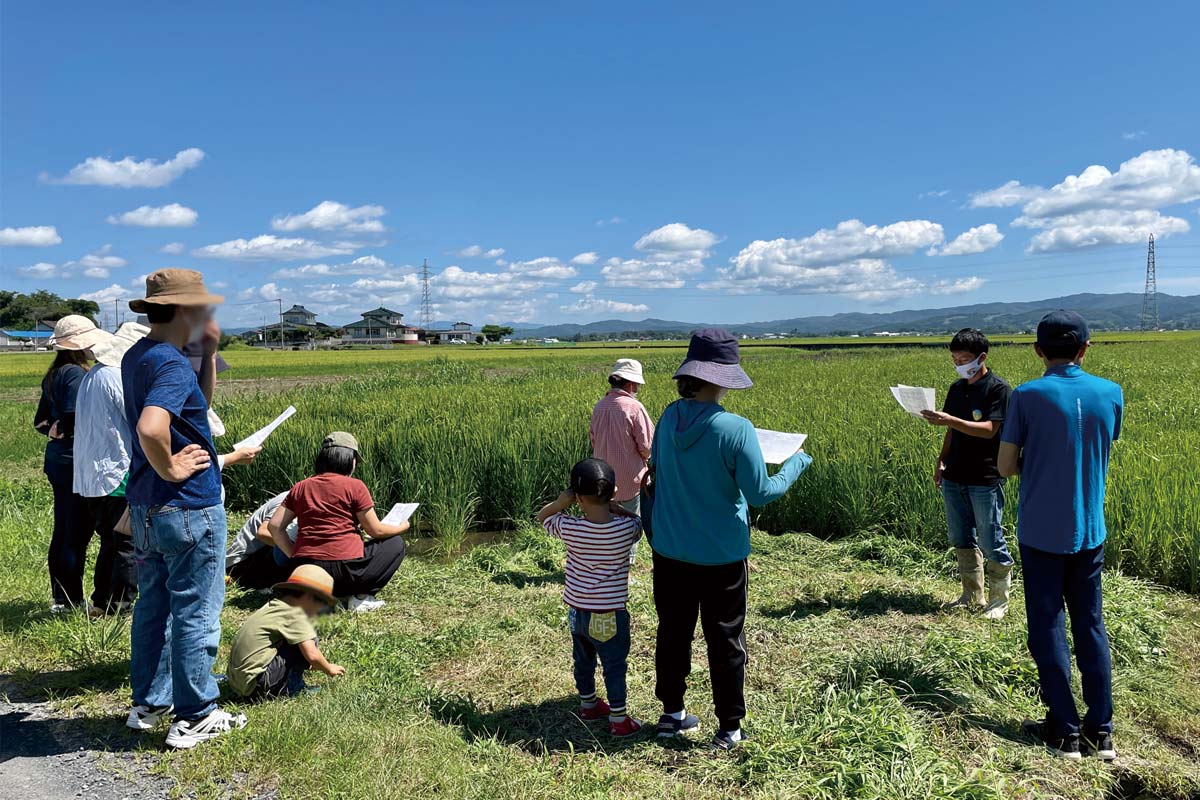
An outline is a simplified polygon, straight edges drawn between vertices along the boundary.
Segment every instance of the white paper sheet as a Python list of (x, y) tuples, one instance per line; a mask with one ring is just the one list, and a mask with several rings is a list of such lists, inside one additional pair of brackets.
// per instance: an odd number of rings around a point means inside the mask
[(892, 394), (904, 410), (913, 415), (920, 417), (923, 410), (936, 410), (935, 389), (925, 387), (914, 387), (901, 384), (897, 386), (890, 387)]
[(795, 433), (787, 433), (761, 429), (755, 430), (766, 464), (781, 464), (800, 449), (807, 438), (807, 434)]
[(234, 445), (234, 450), (246, 447), (261, 447), (270, 434), (295, 413), (296, 409), (289, 405), (287, 409), (266, 426), (240, 441)]
[(410, 519), (413, 514), (419, 506), (419, 503), (397, 503), (393, 507), (381, 521), (386, 524), (393, 525), (398, 525)]

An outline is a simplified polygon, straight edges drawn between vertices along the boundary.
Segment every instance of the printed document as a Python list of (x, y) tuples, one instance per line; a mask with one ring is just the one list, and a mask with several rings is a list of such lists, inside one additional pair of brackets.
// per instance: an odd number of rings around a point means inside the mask
[(296, 412), (295, 408), (289, 405), (287, 409), (266, 426), (240, 441), (234, 445), (234, 450), (246, 447), (261, 447), (271, 433)]
[(393, 525), (398, 525), (409, 520), (420, 505), (417, 503), (397, 503), (393, 507), (381, 521), (386, 524)]
[(755, 428), (755, 432), (766, 463), (771, 464), (781, 464), (800, 449), (807, 438), (807, 434), (795, 433), (787, 433)]
[(898, 403), (909, 413), (921, 418), (921, 412), (927, 410), (936, 410), (935, 389), (929, 388), (901, 385), (890, 387), (892, 393)]

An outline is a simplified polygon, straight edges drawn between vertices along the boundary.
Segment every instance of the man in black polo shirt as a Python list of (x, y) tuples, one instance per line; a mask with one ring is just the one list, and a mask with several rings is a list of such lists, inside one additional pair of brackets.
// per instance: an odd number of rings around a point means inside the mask
[[(984, 617), (1000, 620), (1007, 613), (1013, 563), (1003, 532), (1004, 483), (997, 466), (1000, 437), (1011, 390), (1009, 385), (986, 366), (990, 343), (985, 335), (974, 328), (960, 329), (949, 346), (959, 379), (949, 388), (942, 411), (925, 411), (924, 416), (931, 424), (947, 428), (933, 478), (943, 494), (950, 542), (955, 548), (963, 590), (961, 596), (948, 606), (966, 608), (984, 606)], [(988, 594), (985, 602), (983, 586), (986, 571)]]

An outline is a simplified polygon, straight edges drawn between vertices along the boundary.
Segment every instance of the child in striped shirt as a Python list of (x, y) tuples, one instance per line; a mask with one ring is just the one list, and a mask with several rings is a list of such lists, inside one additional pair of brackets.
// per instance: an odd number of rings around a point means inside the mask
[[(578, 462), (571, 471), (570, 487), (539, 511), (537, 517), (548, 533), (563, 540), (567, 550), (564, 601), (569, 607), (569, 623), (572, 636), (575, 683), (581, 699), (580, 718), (590, 721), (608, 718), (610, 734), (621, 738), (640, 731), (641, 723), (626, 713), (626, 677), (630, 638), (630, 618), (626, 609), (631, 550), (642, 534), (641, 520), (612, 503), (615, 486), (614, 468), (602, 460), (593, 458)], [(595, 674), (597, 658), (602, 665), (609, 704), (596, 695)], [(568, 515), (565, 510), (577, 502), (583, 516)]]

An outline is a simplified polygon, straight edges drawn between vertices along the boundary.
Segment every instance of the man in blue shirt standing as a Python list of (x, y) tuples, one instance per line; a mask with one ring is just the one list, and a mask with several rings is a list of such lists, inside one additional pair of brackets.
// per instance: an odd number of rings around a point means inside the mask
[[(135, 606), (131, 636), (131, 683), (133, 703), (126, 725), (136, 730), (150, 730), (174, 710), (175, 718), (166, 737), (168, 746), (186, 749), (246, 723), (244, 715), (232, 715), (217, 706), (218, 686), (211, 672), (220, 639), (220, 614), (224, 598), (224, 562), (227, 530), (218, 460), (209, 425), (208, 410), (214, 387), (219, 330), (212, 321), (212, 308), (224, 299), (208, 292), (198, 271), (165, 268), (146, 277), (146, 298), (128, 303), (133, 311), (146, 314), (151, 332), (128, 350), (121, 361), (125, 413), (133, 435), (127, 497), (138, 571), (139, 598)], [(203, 342), (202, 364), (198, 376), (182, 351), (189, 342)]]
[[(1060, 310), (1046, 315), (1038, 325), (1035, 349), (1047, 368), (1043, 377), (1020, 386), (1012, 393), (998, 458), (1001, 475), (1021, 475), (1018, 515), (1018, 536), (1024, 576), (1029, 648), (1038, 668), (1042, 698), (1049, 708), (1044, 722), (1026, 724), (1026, 731), (1040, 739), (1057, 755), (1071, 759), (1081, 758), (1081, 741), (1089, 752), (1108, 762), (1116, 758), (1112, 737), (1111, 655), (1102, 614), (1101, 578), (1106, 534), (1104, 511), (1105, 488), (1111, 445), (1120, 435), (1124, 400), (1119, 384), (1087, 374), (1080, 366), (1090, 344), (1087, 324), (1077, 313)], [(1070, 653), (1066, 636), (1064, 611), (1069, 614), (1087, 714), (1081, 722), (1070, 686)]]

